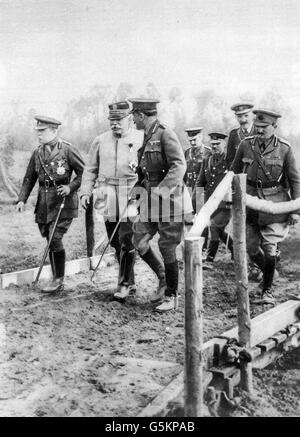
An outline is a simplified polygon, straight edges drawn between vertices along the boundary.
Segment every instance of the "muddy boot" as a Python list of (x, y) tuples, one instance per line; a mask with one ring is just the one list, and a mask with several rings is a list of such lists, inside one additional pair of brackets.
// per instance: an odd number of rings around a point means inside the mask
[(272, 288), (276, 265), (276, 256), (271, 256), (267, 255), (266, 257), (265, 255), (265, 266), (263, 278), (262, 289), (261, 299), (254, 302), (252, 303), (259, 303), (264, 304), (262, 303), (268, 304), (275, 305), (275, 299), (273, 295)]
[(152, 249), (151, 246), (146, 253), (147, 254), (141, 255), (141, 257), (150, 267), (155, 273), (157, 276), (159, 280), (159, 284), (156, 290), (150, 299), (151, 302), (157, 302), (163, 298), (165, 293), (166, 285), (165, 268), (163, 263), (162, 262)]
[[(119, 272), (118, 287), (117, 291), (114, 295), (114, 299), (124, 301), (129, 294), (132, 289), (132, 281), (134, 281), (134, 271), (135, 253), (134, 249), (130, 251), (126, 251), (122, 249), (120, 253), (120, 261)], [(131, 285), (130, 283), (131, 280)]]
[(59, 252), (52, 252), (53, 265), (54, 269), (55, 275), (53, 278), (53, 281), (49, 285), (44, 287), (41, 291), (44, 293), (56, 293), (64, 290), (64, 284), (65, 262), (65, 250), (63, 250)]
[(176, 309), (178, 306), (178, 294), (177, 296), (178, 288), (178, 278), (179, 274), (178, 267), (178, 262), (177, 260), (172, 263), (165, 264), (165, 269), (167, 289), (165, 291), (165, 296), (162, 302), (159, 306), (155, 308), (155, 311), (160, 312), (165, 312)]

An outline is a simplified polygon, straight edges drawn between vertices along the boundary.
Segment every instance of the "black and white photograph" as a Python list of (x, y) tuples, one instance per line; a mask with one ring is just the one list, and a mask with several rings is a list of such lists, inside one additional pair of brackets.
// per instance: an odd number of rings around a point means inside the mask
[(206, 417), (300, 417), (300, 1), (294, 0), (95, 0), (0, 0), (0, 417), (100, 417), (104, 432), (199, 432)]

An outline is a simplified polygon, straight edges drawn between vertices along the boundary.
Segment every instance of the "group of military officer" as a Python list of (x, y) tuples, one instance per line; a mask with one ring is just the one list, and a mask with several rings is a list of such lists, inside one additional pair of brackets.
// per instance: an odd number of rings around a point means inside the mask
[[(204, 202), (208, 199), (230, 168), (236, 173), (247, 172), (247, 190), (250, 194), (277, 202), (300, 197), (300, 178), (291, 146), (274, 134), (280, 114), (265, 110), (253, 110), (253, 105), (248, 103), (237, 104), (232, 107), (240, 126), (231, 131), (226, 145), (227, 134), (220, 132), (209, 132), (210, 146), (205, 146), (202, 141), (202, 128), (190, 128), (186, 130), (191, 146), (185, 153), (174, 131), (160, 122), (157, 116), (158, 99), (135, 99), (109, 104), (110, 130), (96, 137), (92, 144), (85, 165), (79, 151), (72, 145), (58, 137), (59, 120), (36, 115), (36, 130), (40, 145), (33, 153), (26, 172), (16, 208), (21, 212), (36, 182), (39, 186), (35, 215), (42, 236), (48, 240), (52, 236), (49, 254), (53, 275), (52, 283), (43, 288), (43, 292), (57, 292), (63, 288), (65, 253), (62, 242), (63, 236), (78, 213), (77, 191), (80, 187), (80, 197), (83, 208), (87, 207), (94, 191), (96, 212), (104, 217), (107, 234), (111, 245), (115, 250), (119, 266), (118, 286), (113, 298), (123, 301), (136, 291), (134, 273), (136, 251), (157, 276), (158, 284), (150, 298), (158, 312), (169, 311), (177, 307), (179, 271), (176, 248), (181, 241), (184, 225), (188, 223), (188, 217), (197, 212), (198, 193), (204, 189)], [(259, 302), (274, 304), (272, 286), (276, 263), (277, 244), (287, 236), (289, 225), (298, 222), (299, 214), (273, 216), (247, 210), (247, 246), (250, 259), (261, 269), (263, 276), (262, 290), (259, 296)], [(234, 255), (232, 239), (225, 231), (231, 217), (231, 204), (223, 200), (211, 218), (210, 237), (205, 265), (207, 269), (211, 267), (217, 252), (220, 238)], [(64, 206), (56, 227), (53, 229), (58, 212), (64, 199)], [(158, 252), (150, 241), (158, 234)], [(208, 230), (204, 234), (207, 242)]]

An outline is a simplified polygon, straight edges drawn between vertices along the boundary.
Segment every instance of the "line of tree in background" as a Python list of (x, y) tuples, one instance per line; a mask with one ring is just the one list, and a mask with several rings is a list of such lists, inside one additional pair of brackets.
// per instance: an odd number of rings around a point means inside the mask
[[(139, 95), (134, 95), (134, 85), (124, 82), (114, 89), (110, 86), (95, 85), (88, 90), (86, 94), (77, 99), (73, 99), (67, 104), (63, 125), (61, 129), (61, 136), (79, 147), (83, 152), (87, 152), (94, 137), (108, 129), (108, 104), (115, 101), (123, 100), (132, 96), (148, 98), (156, 98), (160, 100), (159, 111), (160, 118), (167, 121), (176, 132), (184, 148), (188, 145), (184, 129), (193, 126), (203, 126), (206, 133), (215, 129), (227, 132), (237, 123), (229, 106), (234, 102), (228, 103), (222, 96), (218, 95), (212, 90), (207, 89), (195, 94), (193, 115), (187, 114), (186, 108), (184, 104), (185, 97), (179, 88), (170, 89), (167, 98), (163, 98), (160, 92), (153, 83), (148, 83), (143, 93)], [(21, 113), (20, 108), (17, 102), (12, 102), (12, 116), (0, 123), (0, 156), (2, 164), (2, 172), (0, 168), (0, 183), (2, 187), (7, 174), (3, 176), (3, 168), (7, 170), (14, 164), (14, 151), (29, 151), (33, 149), (36, 143), (34, 132), (35, 121), (33, 116), (38, 112), (34, 109), (30, 109), (27, 113)], [(259, 106), (279, 111), (283, 116), (285, 131), (290, 132), (289, 123), (293, 116), (292, 112), (280, 94), (275, 90), (268, 90), (260, 100), (256, 103), (254, 94), (246, 93), (240, 96), (240, 100), (252, 101)], [(23, 175), (14, 175), (10, 175), (12, 190), (19, 185)], [(288, 136), (288, 140), (296, 146), (299, 142), (300, 136)], [(24, 173), (26, 164), (24, 163)]]

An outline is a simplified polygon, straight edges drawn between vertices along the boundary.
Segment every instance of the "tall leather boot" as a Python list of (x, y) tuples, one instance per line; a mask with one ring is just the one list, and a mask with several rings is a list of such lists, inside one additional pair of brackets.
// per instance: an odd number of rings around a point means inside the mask
[(178, 279), (179, 275), (178, 262), (177, 260), (171, 263), (165, 264), (165, 269), (167, 288), (165, 292), (165, 296), (162, 303), (157, 307), (155, 309), (156, 311), (161, 312), (165, 312), (176, 309), (178, 305), (178, 298), (177, 294), (178, 290)]
[(124, 300), (129, 295), (130, 291), (130, 285), (134, 284), (134, 271), (135, 253), (135, 249), (128, 251), (121, 249), (120, 256), (119, 276), (118, 281), (118, 287), (117, 291), (114, 295), (114, 298), (118, 300)]
[(264, 272), (265, 268), (265, 256), (262, 250), (258, 250), (260, 251), (253, 255), (251, 254), (250, 256), (251, 260), (257, 265), (262, 272)]
[(42, 289), (42, 292), (47, 293), (55, 293), (61, 291), (63, 291), (64, 287), (64, 283), (65, 265), (65, 251), (64, 249), (59, 252), (52, 252), (53, 264), (54, 266), (55, 276), (53, 279), (52, 283)]
[(144, 255), (140, 255), (143, 260), (147, 263), (157, 276), (159, 280), (159, 284), (158, 287), (151, 298), (150, 299), (151, 302), (156, 302), (160, 300), (161, 300), (164, 295), (166, 287), (166, 283), (165, 268), (163, 263), (162, 262), (152, 249), (151, 246)]
[[(211, 240), (209, 244), (206, 261), (206, 265), (208, 263), (213, 263), (215, 257), (218, 250), (219, 244), (219, 240)], [(203, 267), (204, 269), (204, 266)]]
[(275, 299), (272, 292), (272, 287), (274, 276), (276, 265), (276, 256), (271, 256), (267, 255), (266, 257), (265, 255), (265, 268), (263, 278), (262, 303), (273, 304), (275, 304)]
[(50, 249), (49, 251), (49, 257), (50, 263), (52, 274), (53, 279), (57, 278), (56, 277), (55, 266), (53, 253)]

